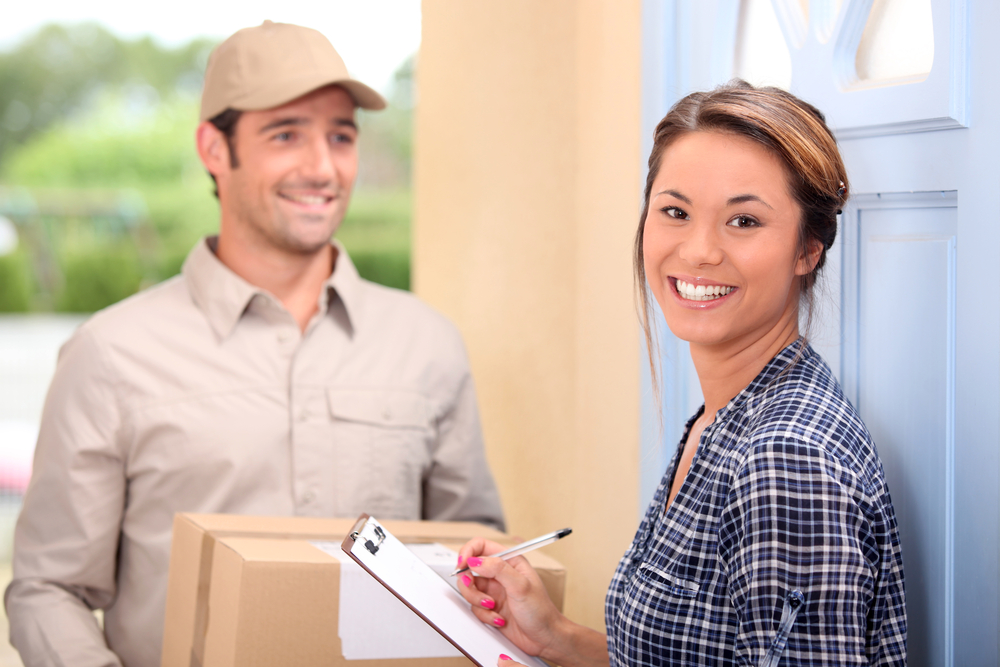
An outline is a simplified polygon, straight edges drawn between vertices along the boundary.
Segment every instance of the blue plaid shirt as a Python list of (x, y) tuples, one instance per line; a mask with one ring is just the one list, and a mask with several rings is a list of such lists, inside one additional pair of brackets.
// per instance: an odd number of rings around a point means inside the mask
[(798, 342), (784, 349), (721, 411), (703, 433), (687, 478), (666, 513), (663, 509), (679, 459), (680, 448), (670, 464), (634, 540), (614, 575), (605, 604), (611, 665), (708, 665), (801, 666), (906, 665), (906, 623), (902, 561), (896, 522), (881, 464), (866, 428), (845, 397), (827, 365), (808, 345)]

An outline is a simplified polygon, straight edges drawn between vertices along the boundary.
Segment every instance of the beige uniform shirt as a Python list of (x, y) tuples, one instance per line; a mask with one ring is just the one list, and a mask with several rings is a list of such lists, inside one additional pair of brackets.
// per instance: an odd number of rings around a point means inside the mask
[[(352, 517), (366, 511), (379, 518), (467, 520), (503, 525), (498, 496), (484, 456), (476, 400), (463, 344), (455, 327), (412, 295), (361, 280), (343, 248), (320, 300), (320, 311), (303, 332), (277, 299), (234, 275), (209, 249), (210, 240), (196, 245), (179, 276), (94, 315), (63, 347), (44, 411), (32, 478), (16, 530), (13, 581), (4, 596), (14, 643), (27, 665), (155, 667), (160, 659), (172, 519), (176, 511)], [(104, 608), (104, 634), (96, 624), (91, 608)]]

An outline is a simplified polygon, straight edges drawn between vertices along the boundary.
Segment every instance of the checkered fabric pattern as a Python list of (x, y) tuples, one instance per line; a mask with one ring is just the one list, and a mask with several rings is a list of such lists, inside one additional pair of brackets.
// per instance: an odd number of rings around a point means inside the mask
[(667, 512), (663, 510), (681, 449), (670, 464), (633, 542), (616, 571), (605, 604), (611, 665), (794, 665), (799, 666), (906, 665), (906, 622), (902, 563), (897, 526), (882, 467), (869, 434), (822, 358), (800, 339), (776, 356), (751, 384), (718, 413), (714, 423), (704, 430), (687, 478)]

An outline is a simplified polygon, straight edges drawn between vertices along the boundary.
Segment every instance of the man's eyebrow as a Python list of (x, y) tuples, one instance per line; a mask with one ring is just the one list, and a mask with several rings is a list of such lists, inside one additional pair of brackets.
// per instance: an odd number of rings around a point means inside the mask
[(687, 197), (679, 192), (675, 190), (665, 190), (660, 192), (656, 193), (656, 196), (665, 195), (669, 195), (680, 200), (689, 205), (693, 202)]
[[(308, 119), (300, 117), (287, 117), (277, 119), (269, 123), (262, 127), (259, 133), (264, 134), (283, 127), (294, 127), (308, 125), (310, 121)], [(352, 119), (346, 118), (336, 118), (331, 121), (332, 125), (352, 128), (357, 131), (357, 125)]]
[(757, 195), (749, 194), (743, 194), (732, 197), (727, 200), (727, 206), (730, 206), (748, 202), (758, 202), (773, 210), (773, 208), (765, 201)]
[(264, 134), (278, 128), (300, 126), (307, 124), (306, 118), (287, 117), (277, 119), (262, 127), (259, 133)]

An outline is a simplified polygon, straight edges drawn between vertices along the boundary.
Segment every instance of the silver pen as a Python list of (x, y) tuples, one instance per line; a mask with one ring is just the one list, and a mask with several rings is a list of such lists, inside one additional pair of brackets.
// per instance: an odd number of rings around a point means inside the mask
[[(552, 543), (572, 533), (572, 528), (564, 528), (527, 541), (504, 551), (484, 557), (492, 557), (507, 560), (521, 554), (534, 550)], [(454, 576), (469, 570), (469, 566), (464, 566), (456, 569), (450, 576)]]

